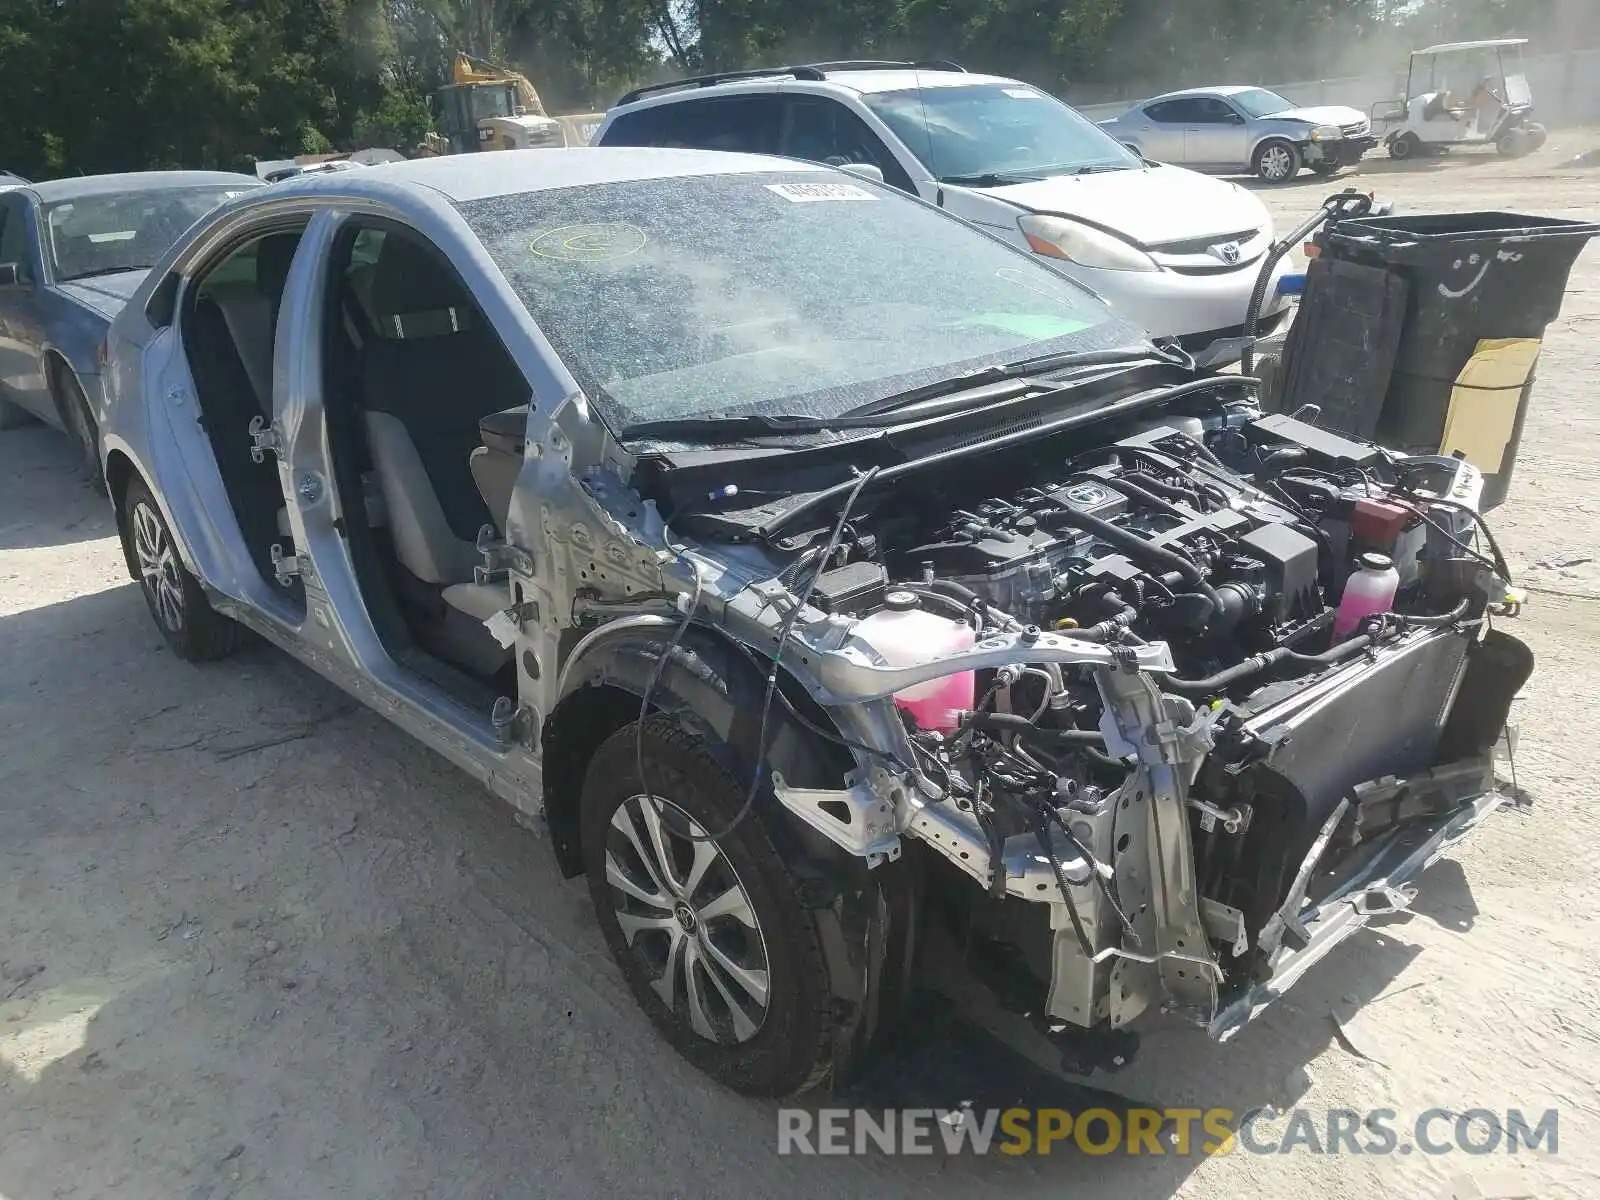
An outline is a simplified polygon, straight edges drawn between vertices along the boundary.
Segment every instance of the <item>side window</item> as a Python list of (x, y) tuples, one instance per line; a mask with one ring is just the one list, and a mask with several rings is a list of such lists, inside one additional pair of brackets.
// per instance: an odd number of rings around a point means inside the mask
[(855, 164), (877, 165), (883, 173), (885, 182), (904, 191), (916, 193), (909, 177), (883, 141), (861, 118), (840, 103), (823, 97), (791, 96), (780, 152), (786, 156), (839, 166)]
[(1209, 96), (1197, 98), (1196, 102), (1200, 110), (1196, 119), (1199, 123), (1216, 125), (1243, 124), (1242, 120), (1231, 106), (1218, 97)]
[(1197, 124), (1206, 123), (1202, 101), (1196, 98), (1179, 98), (1152, 107), (1149, 111), (1154, 113), (1156, 109), (1161, 109), (1161, 115), (1154, 119), (1171, 124)]
[(1158, 123), (1178, 123), (1181, 119), (1181, 101), (1165, 101), (1147, 106), (1144, 110), (1144, 115), (1151, 120)]
[(31, 279), (33, 275), (33, 255), (28, 236), (28, 217), (25, 198), (14, 196), (0, 202), (0, 262), (17, 264), (19, 279)]
[(776, 153), (781, 99), (776, 93), (756, 93), (746, 95), (703, 98), (660, 105), (619, 116), (605, 134), (603, 145), (674, 147), (757, 153)]

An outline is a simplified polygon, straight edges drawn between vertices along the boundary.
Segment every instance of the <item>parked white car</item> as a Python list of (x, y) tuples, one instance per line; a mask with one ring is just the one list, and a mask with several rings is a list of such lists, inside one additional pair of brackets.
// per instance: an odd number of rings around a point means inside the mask
[(1101, 122), (1100, 126), (1138, 155), (1205, 171), (1255, 174), (1268, 184), (1292, 180), (1304, 166), (1327, 178), (1344, 166), (1353, 165), (1378, 143), (1366, 114), (1345, 106), (1298, 107), (1273, 91), (1250, 85), (1222, 85), (1168, 93), (1137, 103), (1116, 119)]
[[(1215, 362), (1234, 357), (1260, 263), (1273, 239), (1272, 222), (1260, 200), (1240, 186), (1141, 158), (1062, 102), (1018, 80), (966, 72), (950, 64), (823, 63), (699, 77), (637, 89), (610, 110), (593, 143), (602, 146), (666, 146), (773, 153), (883, 174), (883, 180), (1053, 261), (1154, 336), (1178, 338), (1187, 349)], [(1286, 319), (1288, 301), (1276, 291), (1285, 262), (1274, 277), (1258, 330), (1269, 334)]]

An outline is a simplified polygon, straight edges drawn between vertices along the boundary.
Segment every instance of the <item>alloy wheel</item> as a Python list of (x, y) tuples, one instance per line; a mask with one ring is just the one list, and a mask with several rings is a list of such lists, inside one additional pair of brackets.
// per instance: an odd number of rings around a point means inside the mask
[(684, 811), (662, 798), (634, 794), (616, 808), (608, 826), (605, 847), (605, 876), (612, 895), (616, 919), (627, 942), (655, 973), (650, 985), (666, 1006), (706, 1040), (725, 1045), (747, 1042), (760, 1030), (770, 1002), (770, 970), (765, 941), (751, 898), (726, 855)]
[(145, 501), (139, 501), (132, 509), (130, 516), (135, 554), (142, 584), (152, 609), (164, 627), (175, 634), (182, 630), (185, 614), (181, 566), (159, 515)]
[(1288, 177), (1293, 165), (1293, 159), (1291, 153), (1286, 147), (1274, 145), (1262, 152), (1261, 164), (1263, 176), (1272, 181), (1280, 181)]

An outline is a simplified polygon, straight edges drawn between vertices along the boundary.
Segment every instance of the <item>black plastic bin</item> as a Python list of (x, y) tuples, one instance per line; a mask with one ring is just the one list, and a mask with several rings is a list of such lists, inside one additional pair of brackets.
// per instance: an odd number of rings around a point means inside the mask
[[(1508, 213), (1488, 212), (1346, 219), (1329, 228), (1308, 273), (1304, 298), (1285, 350), (1284, 408), (1315, 401), (1323, 407), (1322, 425), (1413, 453), (1434, 453), (1440, 447), (1455, 381), (1482, 339), (1539, 338), (1559, 312), (1573, 262), (1600, 224)], [(1509, 486), (1533, 383), (1532, 376), (1516, 398), (1512, 434), (1499, 464), (1477, 463), (1485, 472), (1484, 508), (1501, 503)]]

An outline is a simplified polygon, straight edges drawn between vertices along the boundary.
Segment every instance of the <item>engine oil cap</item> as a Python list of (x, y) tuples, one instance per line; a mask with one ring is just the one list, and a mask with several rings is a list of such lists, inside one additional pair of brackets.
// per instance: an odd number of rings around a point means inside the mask
[(884, 602), (886, 608), (892, 611), (908, 611), (918, 607), (919, 601), (915, 593), (905, 590), (895, 590), (887, 593)]
[(1392, 561), (1388, 556), (1374, 552), (1367, 552), (1360, 555), (1360, 562), (1363, 568), (1374, 571), (1384, 571), (1390, 569), (1393, 565)]

